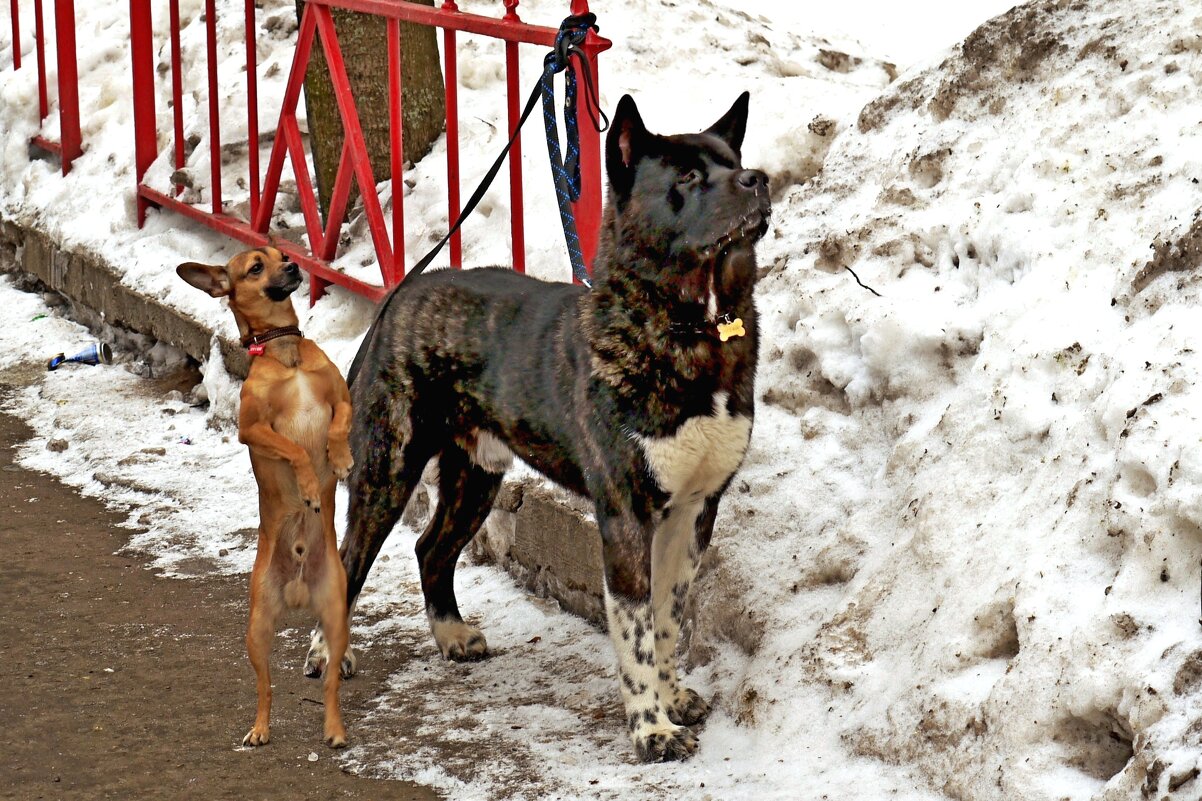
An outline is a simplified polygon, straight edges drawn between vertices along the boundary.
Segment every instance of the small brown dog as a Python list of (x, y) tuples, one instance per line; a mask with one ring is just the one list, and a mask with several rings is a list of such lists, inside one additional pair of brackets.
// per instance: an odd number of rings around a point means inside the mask
[(330, 657), (324, 680), (324, 740), (334, 748), (347, 744), (338, 698), (340, 663), (348, 641), (346, 573), (338, 555), (334, 521), (335, 479), (345, 478), (353, 463), (347, 442), (351, 411), (349, 392), (342, 375), (317, 345), (301, 336), (290, 295), (301, 284), (300, 268), (272, 246), (239, 253), (224, 266), (181, 263), (176, 272), (188, 283), (214, 297), (228, 296), (243, 342), (252, 356), (249, 373), (241, 392), (239, 439), (248, 447), (259, 492), (260, 520), (258, 550), (251, 578), (247, 648), (256, 674), (258, 702), (254, 725), (242, 743), (254, 746), (266, 744), (270, 739), (269, 721), (272, 696), (269, 659), (276, 623), (284, 609), (306, 607), (316, 614), (327, 637)]

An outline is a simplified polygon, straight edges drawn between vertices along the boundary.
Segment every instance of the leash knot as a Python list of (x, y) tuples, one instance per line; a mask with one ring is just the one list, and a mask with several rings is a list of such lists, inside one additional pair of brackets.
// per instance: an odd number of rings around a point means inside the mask
[(589, 31), (597, 31), (596, 16), (592, 12), (580, 15), (573, 15), (564, 19), (559, 28), (552, 51), (548, 53), (544, 60), (544, 65), (554, 74), (561, 72), (568, 68), (571, 56), (576, 52), (580, 52), (579, 47), (585, 40)]

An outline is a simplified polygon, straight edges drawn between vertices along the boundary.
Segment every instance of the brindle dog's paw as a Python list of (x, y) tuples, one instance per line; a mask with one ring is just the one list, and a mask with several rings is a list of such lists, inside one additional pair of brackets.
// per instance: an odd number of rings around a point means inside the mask
[(340, 674), (343, 679), (347, 679), (353, 677), (357, 672), (357, 658), (352, 649), (348, 646), (344, 655), (340, 663)]
[(632, 736), (636, 752), (640, 760), (646, 762), (657, 762), (678, 761), (688, 759), (697, 749), (699, 742), (696, 736), (690, 729), (678, 726), (650, 728), (636, 732)]
[(310, 650), (306, 657), (303, 669), (303, 675), (309, 678), (320, 678), (324, 670), (327, 657), (323, 654), (319, 655)]
[(444, 658), (453, 661), (478, 661), (488, 656), (488, 648), (485, 638), (479, 628), (457, 620), (438, 620), (430, 622), (435, 639)]
[[(316, 629), (313, 634), (310, 648), (307, 654), (303, 669), (303, 675), (310, 678), (320, 678), (323, 674), (328, 657), (328, 653), (326, 643), (320, 629)], [(340, 674), (343, 679), (349, 679), (357, 673), (357, 656), (349, 644), (340, 663)]]
[(679, 688), (674, 703), (667, 710), (668, 717), (674, 724), (690, 727), (702, 724), (709, 716), (712, 707), (698, 693), (688, 688)]
[(270, 731), (269, 726), (261, 726), (257, 724), (243, 737), (243, 746), (259, 746), (266, 745), (270, 740)]

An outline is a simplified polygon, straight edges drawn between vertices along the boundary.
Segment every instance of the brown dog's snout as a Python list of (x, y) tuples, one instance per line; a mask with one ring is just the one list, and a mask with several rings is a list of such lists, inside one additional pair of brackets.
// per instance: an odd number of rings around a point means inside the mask
[(295, 277), (299, 276), (300, 272), (298, 264), (291, 261), (286, 261), (282, 269), (284, 273), (290, 276)]

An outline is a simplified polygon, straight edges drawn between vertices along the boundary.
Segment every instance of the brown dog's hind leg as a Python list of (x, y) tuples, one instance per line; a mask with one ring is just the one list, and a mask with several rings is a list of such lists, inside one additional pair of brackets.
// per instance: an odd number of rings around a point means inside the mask
[(272, 700), (270, 669), (270, 656), (274, 638), (276, 618), (280, 607), (279, 589), (270, 586), (267, 580), (270, 558), (270, 549), (261, 542), (251, 580), (251, 603), (246, 641), (249, 658), (256, 675), (257, 705), (256, 715), (253, 727), (244, 737), (243, 745), (258, 746), (267, 744), (270, 739), (270, 715)]
[(340, 599), (336, 602), (328, 603), (321, 617), (321, 624), (328, 653), (327, 667), (324, 672), (324, 742), (331, 747), (338, 748), (346, 746), (347, 736), (342, 719), (338, 692), (341, 680), (341, 669), (330, 669), (330, 665), (340, 664), (347, 648), (349, 636), (348, 618), (344, 601)]
[(479, 529), (491, 509), (501, 483), (503, 472), (491, 472), (475, 463), (462, 448), (448, 446), (439, 459), (439, 500), (431, 521), (415, 548), (419, 564), (427, 614), (433, 635), (444, 658), (459, 661), (479, 660), (487, 655), (487, 642), (478, 627), (464, 623), (458, 608), (453, 585), (456, 564), (461, 551)]

